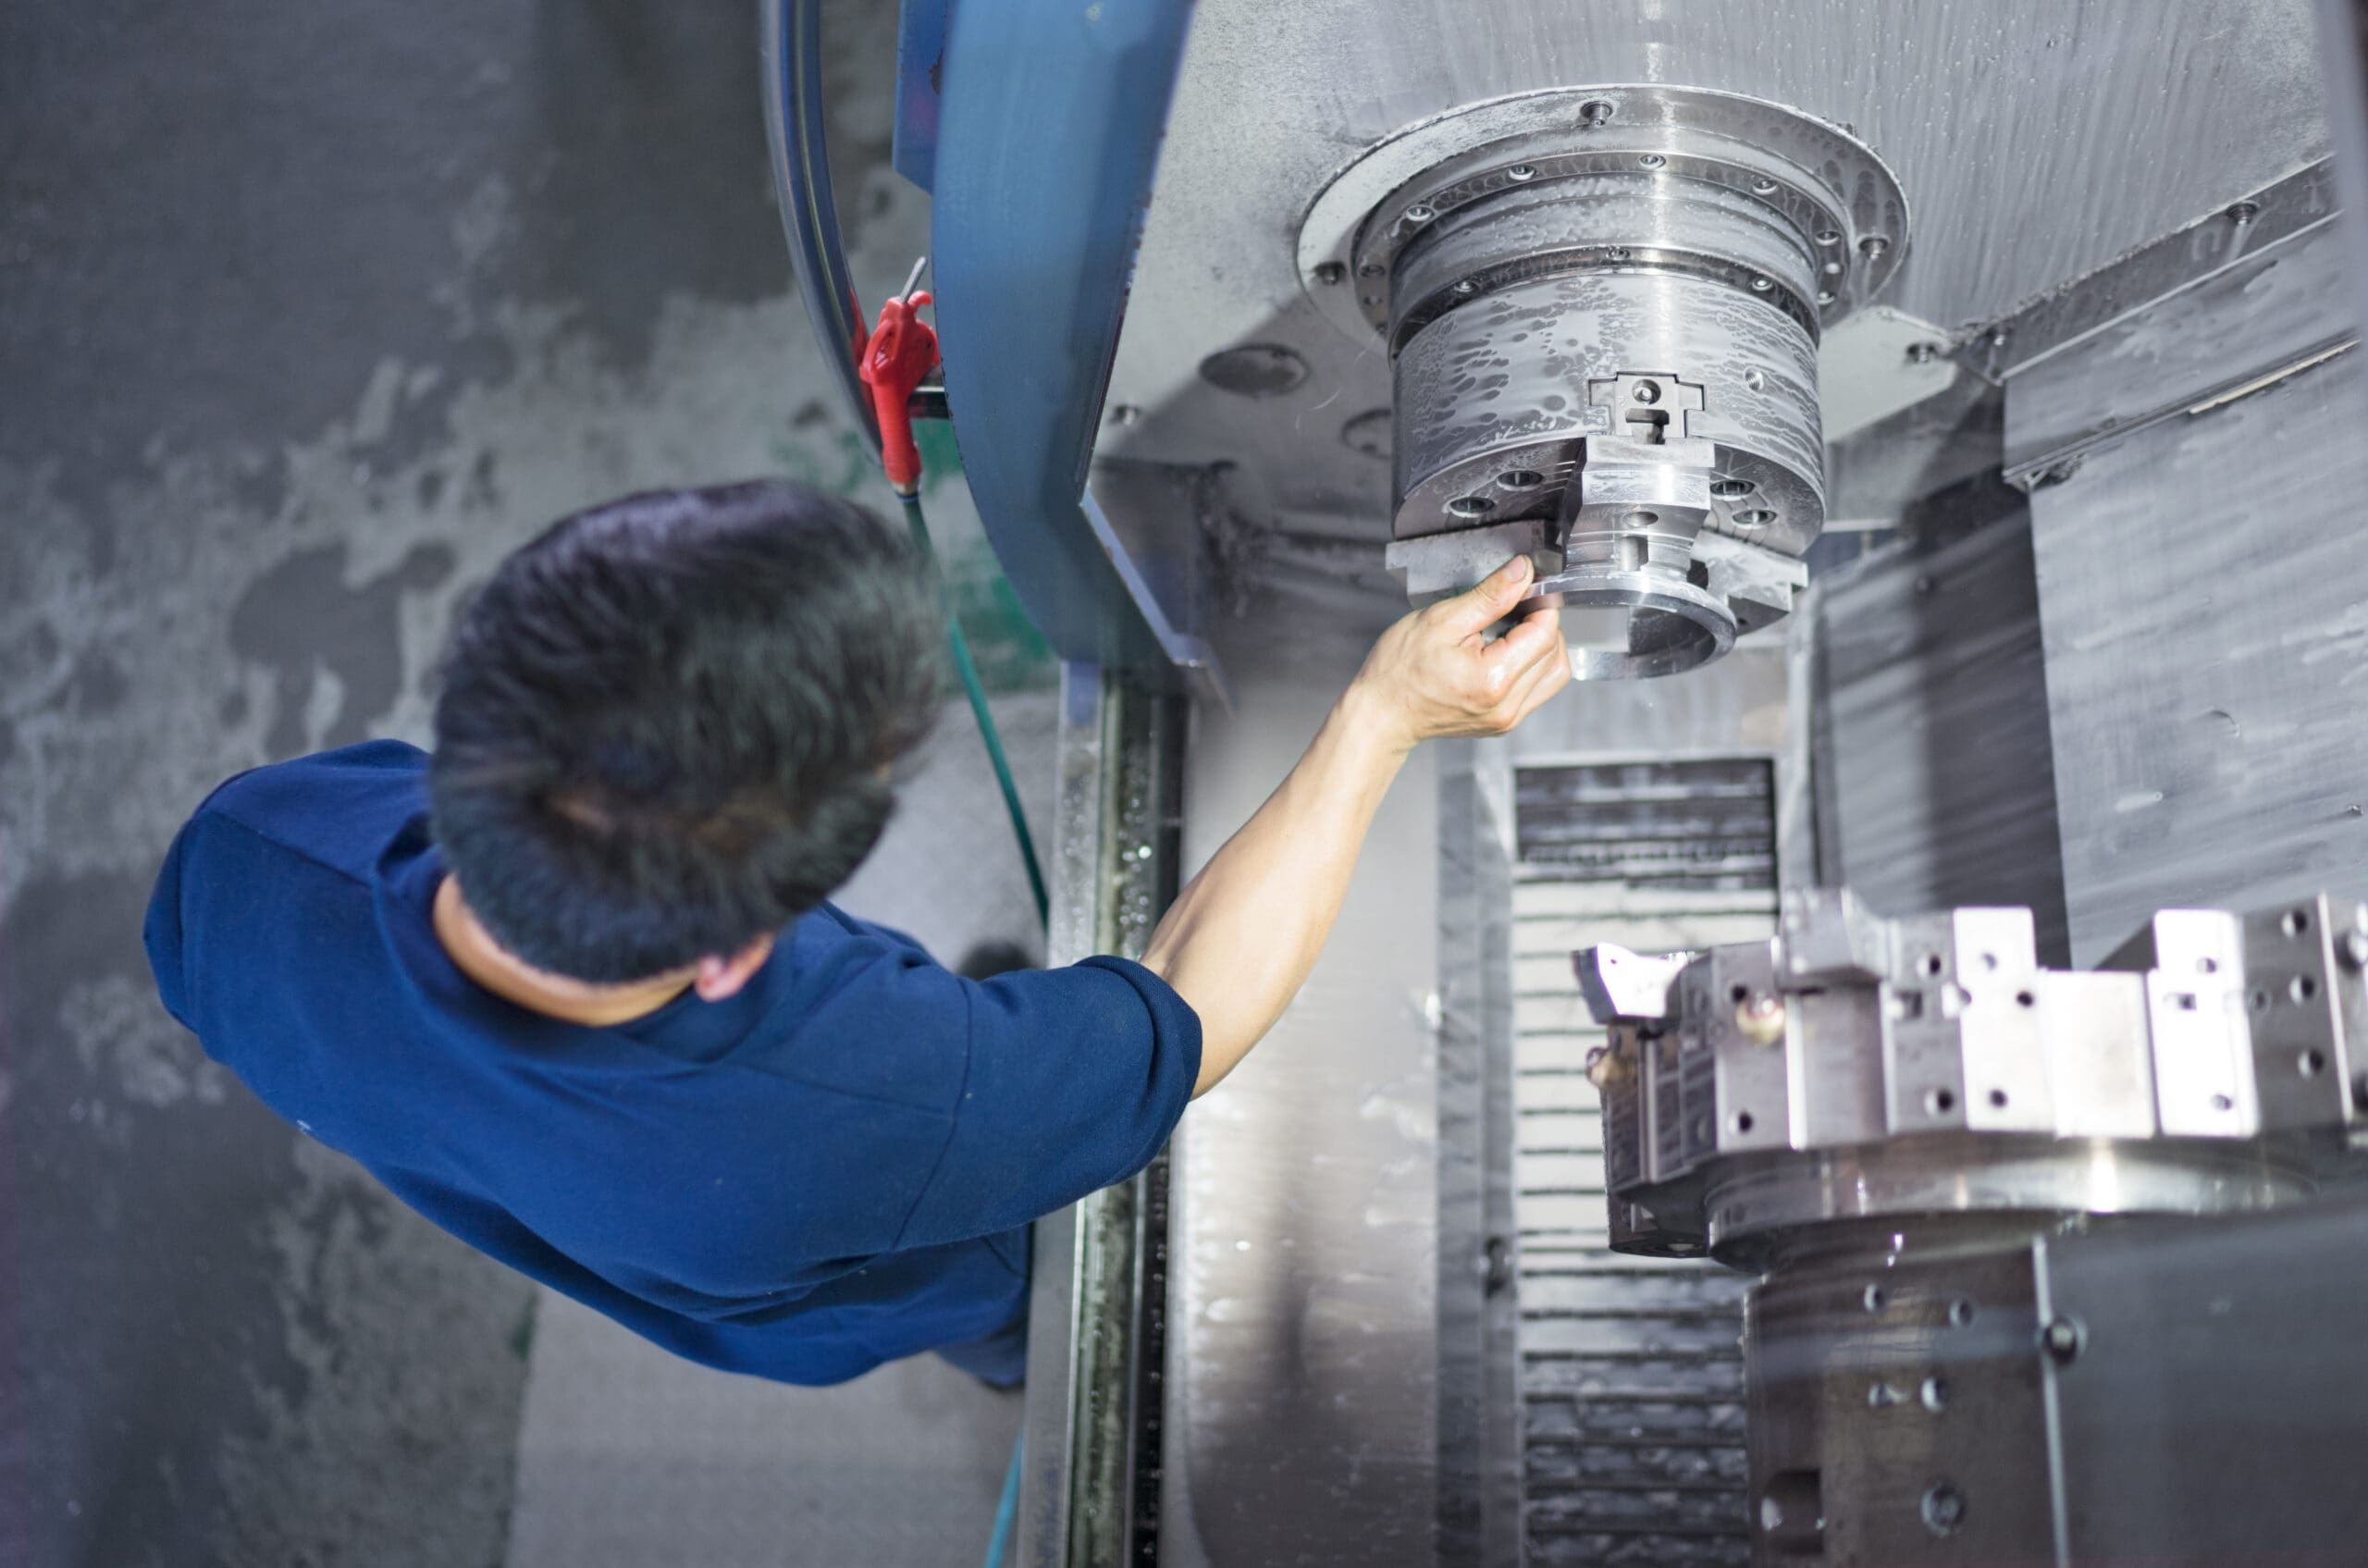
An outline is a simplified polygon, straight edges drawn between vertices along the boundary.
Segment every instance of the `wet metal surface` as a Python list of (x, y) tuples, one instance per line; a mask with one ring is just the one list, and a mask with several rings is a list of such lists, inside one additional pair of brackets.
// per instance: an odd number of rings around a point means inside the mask
[(2160, 907), (2249, 907), (2325, 885), (2356, 894), (2368, 864), (2368, 763), (2359, 711), (2368, 685), (2368, 601), (2355, 537), (2331, 522), (2327, 500), (2368, 488), (2368, 389), (2356, 355), (2347, 355), (2207, 414), (2165, 423), (2094, 453), (2070, 479), (2033, 494), (2033, 530), (2072, 959), (2092, 962)]
[(1894, 546), (1820, 580), (1812, 597), (1817, 664), (1812, 735), (1819, 796), (1816, 835), (1825, 885), (1848, 885), (1880, 914), (1905, 915), (1959, 905), (2024, 906), (2033, 908), (2043, 961), (2065, 961), (2065, 912), (2040, 620), (2029, 522), (2016, 516), (1937, 551)]
[[(1440, 1422), (1437, 1274), (1440, 1113), (1434, 1033), (1438, 982), (1437, 805), (1432, 752), (1418, 751), (1385, 802), (1335, 930), (1306, 987), (1249, 1060), (1188, 1113), (1178, 1135), (1167, 1413), (1167, 1477), (1161, 1563), (1170, 1568), (1429, 1562), (1433, 1549)], [(1285, 648), (1258, 623), (1235, 623), (1240, 636), (1220, 652), (1244, 676), (1232, 714), (1202, 707), (1187, 762), (1186, 866), (1203, 860), (1247, 817), (1296, 759), (1365, 651), (1363, 634), (1302, 627)]]
[[(1143, 413), (1138, 424), (1104, 432), (1104, 449), (1181, 464), (1230, 461), (1244, 514), (1284, 542), (1323, 530), (1377, 553), (1390, 505), (1388, 475), (1342, 437), (1349, 423), (1390, 401), (1386, 354), (1338, 331), (1306, 301), (1290, 240), (1309, 202), (1367, 147), (1408, 126), (1478, 100), (1596, 80), (1688, 83), (1762, 97), (1848, 125), (1895, 169), (1918, 218), (1913, 251), (1883, 299), (1955, 334), (1988, 323), (2325, 154), (2317, 49), (2309, 0), (2203, 0), (2173, 7), (2034, 0), (1906, 6), (1881, 0), (1533, 0), (1475, 7), (1449, 0), (1328, 1), (1280, 9), (1233, 0), (1197, 11), (1110, 394)], [(1286, 395), (1249, 404), (1201, 383), (1195, 368), (1210, 354), (1241, 342), (1279, 343), (1306, 358), (1307, 380)]]

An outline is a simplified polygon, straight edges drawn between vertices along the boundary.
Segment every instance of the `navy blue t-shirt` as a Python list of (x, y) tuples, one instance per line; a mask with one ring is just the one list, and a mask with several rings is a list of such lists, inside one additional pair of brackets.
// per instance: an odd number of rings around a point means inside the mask
[(444, 871), (426, 821), (425, 753), (376, 741), (251, 772), (218, 789), (173, 843), (146, 918), (146, 945), (165, 1005), (264, 1101), (307, 1133), (359, 1160), (410, 1206), (463, 1240), (687, 1358), (796, 1384), (837, 1382), (894, 1357), (988, 1335), (1011, 1322), (1024, 1300), (1027, 1222), (1141, 1168), (1166, 1139), (1190, 1098), (1201, 1058), (1198, 1017), (1157, 975), (1116, 957), (971, 983), (936, 963), (908, 939), (825, 906), (783, 931), (770, 959), (736, 996), (709, 1005), (688, 994), (639, 1020), (602, 1029), (561, 1022), (507, 1003), (461, 974), (433, 934), (430, 902)]

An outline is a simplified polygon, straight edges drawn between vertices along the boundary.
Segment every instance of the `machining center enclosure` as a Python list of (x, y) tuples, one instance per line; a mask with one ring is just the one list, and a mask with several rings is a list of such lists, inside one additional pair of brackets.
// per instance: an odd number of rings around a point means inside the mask
[[(2365, 1290), (2350, 1174), (2359, 979), (2339, 939), (2368, 878), (2368, 645), (2358, 553), (2329, 503), (2368, 487), (2356, 284), (2327, 106), (2359, 52), (2323, 46), (2309, 1), (1566, 0), (906, 5), (897, 165), (936, 193), (934, 267), (951, 418), (982, 522), (1022, 601), (1066, 663), (1053, 961), (1140, 942), (1164, 899), (1279, 779), (1382, 624), (1524, 552), (1561, 605), (1583, 683), (1516, 737), (1422, 753), (1393, 791), (1331, 946), (1274, 1038), (1190, 1116), (1153, 1172), (1039, 1225), (1019, 1561), (1038, 1564), (2116, 1563), (2319, 1562), (2361, 1522), (2333, 1460), (2368, 1434), (2345, 1338)], [(1570, 951), (1709, 954), (1595, 979), (1608, 1030), (1587, 1016)], [(2310, 966), (2275, 957), (2298, 908), (2327, 937)]]

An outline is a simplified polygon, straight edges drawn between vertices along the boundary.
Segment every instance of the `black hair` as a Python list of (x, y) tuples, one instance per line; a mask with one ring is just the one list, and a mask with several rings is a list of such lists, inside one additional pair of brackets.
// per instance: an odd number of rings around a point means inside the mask
[(567, 517), (508, 558), (460, 616), (442, 667), (430, 777), (433, 833), (471, 908), (502, 947), (538, 969), (592, 983), (638, 981), (740, 948), (814, 907), (850, 875), (882, 833), (894, 801), (887, 772), (924, 736), (937, 708), (940, 635), (925, 567), (909, 543), (855, 503), (782, 481), (638, 494)]

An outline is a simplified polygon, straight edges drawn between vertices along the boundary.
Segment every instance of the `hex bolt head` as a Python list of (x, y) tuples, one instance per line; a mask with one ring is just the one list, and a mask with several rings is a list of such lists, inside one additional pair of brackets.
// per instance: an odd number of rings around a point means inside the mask
[(2066, 1315), (2058, 1315), (2041, 1329), (2041, 1347), (2051, 1358), (2059, 1364), (2067, 1364), (2077, 1358), (2084, 1347), (2085, 1331), (2078, 1320)]
[(1632, 390), (1632, 398), (1636, 402), (1648, 405), (1658, 402), (1661, 394), (1658, 383), (1648, 380), (1638, 382)]
[(1505, 172), (1508, 179), (1516, 182), (1523, 182), (1535, 178), (1536, 171), (1533, 165), (1518, 164), (1509, 167)]
[(1615, 106), (1610, 102), (1602, 100), (1591, 100), (1582, 105), (1580, 111), (1583, 121), (1589, 128), (1597, 128), (1609, 122), (1615, 114)]
[(2226, 216), (2239, 228), (2247, 227), (2258, 217), (2260, 210), (2259, 204), (2250, 201), (2241, 201), (2233, 204), (2226, 209)]

